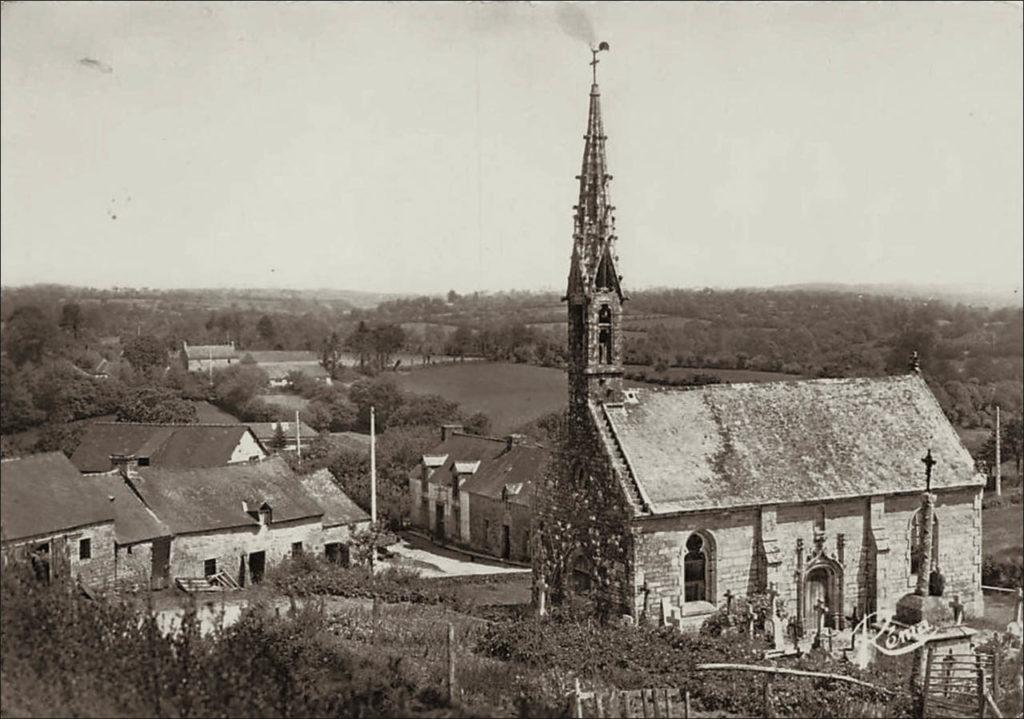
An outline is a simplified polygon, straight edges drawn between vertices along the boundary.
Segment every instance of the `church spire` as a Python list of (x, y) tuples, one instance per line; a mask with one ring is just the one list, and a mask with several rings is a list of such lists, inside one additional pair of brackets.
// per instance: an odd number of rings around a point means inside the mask
[(566, 298), (568, 302), (568, 369), (570, 414), (580, 421), (586, 414), (588, 402), (614, 400), (620, 395), (623, 372), (623, 346), (621, 322), (623, 296), (616, 268), (614, 207), (610, 203), (608, 187), (611, 176), (607, 173), (605, 147), (606, 140), (601, 112), (600, 93), (596, 79), (597, 53), (608, 49), (607, 43), (601, 43), (592, 53), (593, 82), (590, 93), (587, 126), (579, 183), (579, 199), (574, 208), (573, 246)]
[(613, 177), (607, 173), (605, 145), (606, 139), (601, 112), (600, 91), (596, 79), (597, 53), (609, 49), (608, 43), (602, 42), (592, 53), (593, 83), (591, 87), (588, 117), (581, 171), (577, 178), (579, 182), (579, 199), (575, 207), (573, 265), (570, 275), (569, 294), (593, 290), (596, 279), (602, 281), (602, 286), (619, 290), (617, 277), (613, 273), (615, 232), (614, 208), (610, 203), (608, 184)]

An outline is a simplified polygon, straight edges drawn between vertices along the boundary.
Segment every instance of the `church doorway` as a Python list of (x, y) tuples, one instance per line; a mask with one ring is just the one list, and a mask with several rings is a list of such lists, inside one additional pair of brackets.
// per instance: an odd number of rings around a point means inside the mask
[(842, 616), (839, 577), (835, 568), (825, 563), (810, 568), (805, 575), (803, 597), (803, 622), (805, 633), (810, 636), (819, 629), (819, 617), (823, 617), (821, 627), (841, 628), (837, 623), (837, 619)]

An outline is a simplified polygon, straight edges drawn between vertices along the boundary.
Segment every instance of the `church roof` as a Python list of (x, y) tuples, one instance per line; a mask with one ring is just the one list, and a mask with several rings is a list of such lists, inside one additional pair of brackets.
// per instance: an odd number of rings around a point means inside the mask
[(921, 491), (925, 488), (924, 454), (930, 449), (937, 462), (932, 473), (932, 489), (983, 485), (970, 456), (924, 382), (917, 374), (895, 377), (815, 380), (750, 384), (715, 385), (685, 390), (638, 389), (635, 402), (591, 407), (611, 433), (601, 433), (614, 456), (621, 457), (638, 493), (653, 514), (777, 503), (787, 503)]

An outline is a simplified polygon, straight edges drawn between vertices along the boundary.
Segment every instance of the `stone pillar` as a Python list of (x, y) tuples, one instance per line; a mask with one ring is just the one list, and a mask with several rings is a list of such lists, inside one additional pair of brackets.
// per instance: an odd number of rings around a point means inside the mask
[(920, 540), (922, 544), (921, 551), (921, 565), (918, 573), (915, 594), (922, 597), (928, 596), (930, 575), (932, 570), (933, 554), (932, 550), (934, 514), (936, 495), (926, 491), (922, 496), (921, 523)]

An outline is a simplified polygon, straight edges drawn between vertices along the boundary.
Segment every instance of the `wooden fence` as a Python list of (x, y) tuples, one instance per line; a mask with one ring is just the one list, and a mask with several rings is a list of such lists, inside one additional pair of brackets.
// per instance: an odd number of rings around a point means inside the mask
[(678, 689), (654, 688), (631, 690), (605, 690), (581, 691), (578, 679), (572, 697), (573, 716), (578, 718), (585, 717), (592, 717), (596, 719), (687, 719), (691, 716), (689, 692)]

